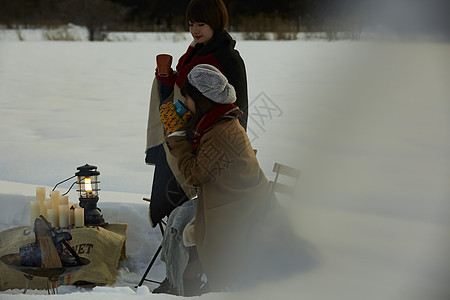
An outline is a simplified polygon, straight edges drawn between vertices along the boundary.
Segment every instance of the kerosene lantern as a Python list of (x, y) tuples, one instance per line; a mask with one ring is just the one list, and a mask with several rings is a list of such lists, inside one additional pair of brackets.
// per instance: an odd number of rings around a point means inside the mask
[(99, 199), (98, 194), (99, 189), (98, 184), (99, 184), (98, 177), (100, 174), (96, 166), (86, 164), (77, 168), (78, 172), (75, 173), (77, 180), (79, 196), (79, 203), (80, 207), (84, 208), (84, 217), (86, 226), (90, 226), (94, 225), (101, 226), (106, 224), (104, 220), (103, 216), (99, 208), (97, 208), (97, 203)]

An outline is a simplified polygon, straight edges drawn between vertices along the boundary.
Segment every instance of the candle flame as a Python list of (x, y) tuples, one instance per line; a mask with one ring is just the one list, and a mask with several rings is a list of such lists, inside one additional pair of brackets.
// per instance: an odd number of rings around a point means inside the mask
[(91, 181), (90, 177), (85, 177), (85, 189), (87, 193), (92, 193), (92, 188)]

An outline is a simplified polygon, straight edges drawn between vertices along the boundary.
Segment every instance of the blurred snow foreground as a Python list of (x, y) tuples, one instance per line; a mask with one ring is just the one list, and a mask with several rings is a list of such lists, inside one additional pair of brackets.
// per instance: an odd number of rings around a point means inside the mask
[[(232, 294), (232, 298), (251, 299), (382, 299), (395, 300), (450, 299), (450, 261), (448, 257), (450, 246), (450, 45), (443, 43), (350, 42), (300, 41), (285, 42), (263, 41), (238, 41), (237, 46), (247, 66), (250, 104), (249, 135), (261, 166), (268, 178), (273, 179), (272, 166), (275, 161), (301, 169), (301, 175), (295, 200), (283, 199), (299, 237), (318, 254), (314, 263), (289, 277), (264, 283), (247, 291)], [(30, 223), (29, 201), (34, 199), (35, 186), (46, 186), (48, 191), (58, 182), (73, 175), (77, 167), (89, 163), (96, 165), (100, 172), (100, 206), (107, 222), (128, 222), (127, 247), (128, 259), (120, 263), (115, 285), (90, 289), (62, 286), (55, 298), (74, 299), (174, 298), (169, 295), (148, 295), (155, 285), (146, 282), (142, 288), (134, 289), (161, 240), (159, 230), (150, 228), (147, 204), (140, 199), (149, 195), (153, 168), (144, 164), (145, 130), (150, 82), (153, 78), (156, 53), (171, 53), (176, 61), (187, 48), (189, 40), (183, 42), (155, 41), (148, 43), (35, 42), (0, 41), (0, 230)], [(22, 296), (20, 290), (0, 291), (0, 299), (44, 298), (46, 292), (33, 290)], [(149, 277), (163, 280), (166, 267), (159, 261)], [(207, 299), (230, 298), (227, 293), (200, 296)], [(72, 191), (69, 198), (74, 202), (78, 195)]]

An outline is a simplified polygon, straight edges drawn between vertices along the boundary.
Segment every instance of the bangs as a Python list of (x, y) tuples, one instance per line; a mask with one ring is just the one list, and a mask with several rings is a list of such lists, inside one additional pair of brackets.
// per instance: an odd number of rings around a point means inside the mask
[(210, 25), (207, 10), (204, 5), (200, 5), (200, 3), (192, 3), (192, 4), (188, 9), (186, 13), (186, 19), (187, 23), (192, 22), (196, 22), (205, 23), (209, 25)]

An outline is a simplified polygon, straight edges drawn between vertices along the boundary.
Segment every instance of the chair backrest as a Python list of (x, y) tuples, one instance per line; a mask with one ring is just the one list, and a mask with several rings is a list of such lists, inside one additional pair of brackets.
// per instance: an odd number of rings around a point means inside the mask
[[(286, 194), (291, 196), (294, 194), (297, 183), (300, 176), (300, 170), (278, 163), (274, 163), (273, 172), (275, 172), (275, 176), (274, 180), (269, 182), (270, 186), (270, 192), (272, 197), (274, 197), (275, 193)], [(279, 182), (280, 176), (281, 175), (291, 178), (291, 183), (290, 185)]]

